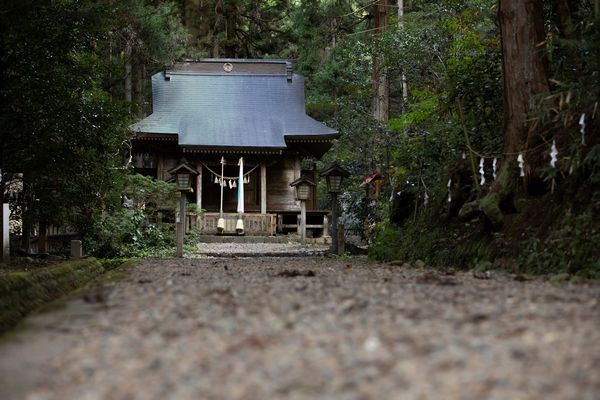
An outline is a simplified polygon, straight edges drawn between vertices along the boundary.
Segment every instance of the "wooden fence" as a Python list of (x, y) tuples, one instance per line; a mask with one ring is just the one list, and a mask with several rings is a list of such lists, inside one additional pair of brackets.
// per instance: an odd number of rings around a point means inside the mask
[[(276, 227), (276, 214), (244, 214), (243, 217), (245, 234), (251, 236), (270, 236), (275, 235)], [(219, 213), (204, 213), (200, 216), (192, 215), (186, 215), (186, 230), (199, 229), (202, 234), (218, 234), (217, 226), (219, 217)], [(225, 225), (224, 234), (236, 234), (236, 225), (238, 217), (238, 213), (224, 213), (223, 217), (225, 221)]]

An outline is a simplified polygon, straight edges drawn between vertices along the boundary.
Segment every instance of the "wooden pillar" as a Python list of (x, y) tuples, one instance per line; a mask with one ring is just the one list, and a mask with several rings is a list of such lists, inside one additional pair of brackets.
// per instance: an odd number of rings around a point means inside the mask
[(260, 176), (261, 184), (260, 182), (261, 192), (261, 214), (266, 214), (267, 210), (267, 188), (266, 165), (267, 164), (263, 163), (260, 166)]
[(165, 180), (165, 174), (164, 157), (162, 153), (158, 152), (157, 157), (157, 180)]
[(198, 174), (196, 178), (196, 195), (197, 193), (196, 202), (198, 212), (200, 212), (202, 208), (202, 186), (203, 168), (201, 165), (198, 170)]
[(9, 229), (9, 221), (10, 211), (8, 202), (0, 205), (1, 207), (0, 210), (0, 256), (1, 256), (0, 260), (4, 262), (8, 262), (10, 257), (10, 252)]
[(48, 253), (48, 242), (47, 237), (48, 239), (47, 224), (44, 222), (40, 222), (39, 224), (38, 241), (38, 251), (36, 252), (43, 254)]
[(305, 244), (306, 240), (306, 201), (302, 200), (300, 202), (300, 210), (301, 208), (300, 217), (300, 222), (299, 226), (301, 242), (303, 244)]
[(294, 160), (294, 179), (296, 179), (300, 178), (301, 174), (301, 161), (299, 156), (296, 156)]
[(336, 254), (339, 255), (343, 255), (345, 252), (345, 227), (343, 223), (340, 223), (338, 227), (337, 240), (337, 247)]
[(338, 254), (338, 238), (339, 240), (338, 233), (338, 202), (337, 193), (331, 193), (332, 199), (332, 227), (331, 231), (332, 241), (331, 252), (334, 254)]
[(177, 243), (176, 252), (176, 257), (181, 258), (183, 257), (183, 250), (185, 231), (186, 217), (185, 213), (186, 207), (186, 195), (182, 192), (180, 197), (179, 220), (176, 225), (176, 239)]
[(325, 214), (323, 217), (323, 237), (329, 237), (329, 219), (327, 215)]

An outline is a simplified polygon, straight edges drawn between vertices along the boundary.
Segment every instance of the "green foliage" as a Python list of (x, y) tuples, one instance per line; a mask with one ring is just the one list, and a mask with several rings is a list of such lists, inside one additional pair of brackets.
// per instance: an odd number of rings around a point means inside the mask
[[(135, 198), (151, 217), (160, 206), (168, 206), (158, 194), (148, 192), (148, 184), (140, 177), (128, 177), (131, 185), (121, 188), (123, 156), (127, 144), (130, 106), (121, 101), (133, 74), (138, 79), (137, 100), (143, 108), (144, 71), (161, 67), (186, 53), (187, 33), (180, 20), (178, 8), (171, 2), (150, 2), (139, 0), (108, 2), (93, 0), (73, 0), (55, 1), (43, 0), (35, 3), (8, 1), (0, 16), (2, 50), (0, 102), (0, 122), (4, 128), (0, 148), (0, 168), (7, 179), (11, 175), (23, 173), (24, 189), (13, 208), (21, 210), (25, 228), (35, 221), (69, 227), (88, 235), (97, 220), (105, 217), (101, 214), (112, 211), (122, 194)], [(126, 66), (134, 68), (126, 74)], [(166, 187), (153, 189), (165, 191)], [(147, 201), (152, 196), (154, 203)]]
[(198, 250), (198, 244), (200, 241), (201, 232), (196, 229), (185, 233), (184, 249), (184, 253), (196, 253)]
[(600, 243), (600, 232), (591, 212), (585, 212), (577, 215), (570, 213), (566, 214), (560, 222), (552, 229), (548, 235), (542, 238), (532, 236), (523, 242), (520, 260), (520, 272), (544, 274), (567, 272), (574, 275), (595, 279), (600, 279), (600, 255), (598, 249), (598, 243)]
[(93, 1), (41, 1), (33, 5), (12, 1), (1, 17), (3, 26), (7, 27), (2, 36), (4, 51), (2, 77), (3, 84), (0, 93), (0, 122), (3, 126), (3, 135), (0, 141), (0, 161), (3, 172), (24, 173), (24, 194), (19, 198), (26, 217), (48, 223), (78, 227), (87, 223), (94, 212), (101, 210), (112, 195), (111, 188), (119, 173), (115, 168), (121, 161), (120, 150), (127, 134), (125, 109), (117, 102), (112, 101), (102, 87), (105, 62), (102, 52), (109, 16), (105, 8)]
[(129, 174), (124, 177), (123, 182), (122, 193), (129, 199), (133, 201), (133, 206), (138, 209), (143, 209), (146, 214), (155, 217), (157, 212), (164, 209), (173, 210), (176, 208), (179, 197), (179, 192), (174, 184), (159, 180), (139, 174)]
[(369, 248), (369, 256), (377, 260), (383, 261), (398, 260), (407, 260), (407, 253), (397, 245), (402, 242), (402, 236), (399, 231), (395, 229), (386, 223), (382, 223), (378, 228), (373, 242)]
[[(446, 197), (447, 192), (435, 190), (448, 182), (448, 174), (467, 151), (462, 125), (458, 115), (456, 99), (460, 98), (471, 143), (480, 151), (497, 155), (501, 148), (502, 109), (500, 88), (501, 74), (498, 32), (494, 20), (494, 1), (451, 2), (411, 2), (411, 12), (405, 14), (403, 28), (392, 26), (380, 36), (354, 35), (339, 41), (311, 81), (308, 95), (322, 103), (327, 97), (336, 104), (335, 114), (326, 121), (339, 130), (342, 136), (325, 160), (338, 159), (353, 173), (346, 186), (350, 189), (350, 210), (354, 219), (363, 220), (365, 206), (361, 205), (362, 189), (355, 189), (363, 177), (378, 168), (386, 177), (382, 199), (400, 191), (411, 192), (416, 198), (423, 199), (424, 195)], [(382, 53), (390, 86), (390, 120), (386, 123), (377, 122), (372, 115), (372, 58)], [(402, 99), (401, 77), (404, 73), (408, 82), (409, 94), (408, 99)], [(386, 200), (382, 200), (378, 219), (383, 219), (389, 208)]]
[(126, 176), (122, 184), (122, 192), (126, 198), (132, 201), (132, 208), (117, 207), (111, 211), (106, 211), (97, 217), (87, 235), (91, 252), (100, 257), (140, 257), (152, 255), (164, 255), (172, 251), (172, 247), (175, 242), (173, 224), (156, 224), (160, 213), (175, 209), (179, 193), (174, 184), (161, 181), (137, 174)]
[(424, 91), (415, 90), (413, 94), (416, 101), (409, 106), (409, 110), (395, 118), (390, 119), (388, 122), (388, 127), (392, 132), (401, 133), (408, 129), (419, 126), (431, 120), (435, 115), (439, 107), (439, 102), (437, 96), (428, 93)]
[(196, 203), (187, 203), (186, 206), (186, 212), (189, 213), (197, 215), (201, 215), (205, 210), (198, 207)]
[(110, 214), (105, 214), (99, 217), (95, 222), (88, 241), (91, 252), (98, 256), (110, 258), (115, 257), (142, 257), (151, 254), (162, 254), (169, 250), (175, 243), (174, 232), (163, 229), (149, 222), (148, 216), (140, 209), (121, 209)]

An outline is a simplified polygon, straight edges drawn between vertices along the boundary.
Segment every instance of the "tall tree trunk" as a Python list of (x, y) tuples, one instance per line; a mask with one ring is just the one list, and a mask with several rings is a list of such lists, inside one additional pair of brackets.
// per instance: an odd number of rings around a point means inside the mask
[(542, 140), (539, 128), (531, 122), (528, 118), (532, 110), (532, 96), (549, 91), (548, 72), (547, 62), (543, 43), (545, 39), (543, 11), (543, 0), (501, 0), (498, 14), (501, 30), (503, 58), (504, 122), (504, 152), (511, 154), (526, 151), (535, 147)]
[[(374, 99), (373, 97), (373, 112), (374, 118), (380, 121), (387, 121), (389, 118), (389, 82), (387, 78), (387, 73), (384, 66), (384, 58), (383, 54), (376, 54), (373, 58), (373, 70), (372, 74)], [(374, 36), (378, 37), (387, 26), (388, 10), (386, 2), (382, 0), (373, 5), (373, 9), (375, 25)]]
[[(402, 100), (402, 112), (406, 112), (407, 108), (406, 106), (408, 95), (408, 89), (406, 76), (404, 69), (401, 72), (401, 78)], [(398, 14), (397, 13), (398, 23), (398, 27), (401, 31), (404, 27), (404, 0), (397, 0)]]
[(553, 5), (559, 19), (559, 24), (560, 30), (563, 36), (567, 38), (571, 36), (573, 32), (573, 28), (570, 8), (567, 0), (553, 0)]
[(144, 99), (143, 84), (145, 76), (145, 67), (142, 63), (138, 63), (136, 70), (137, 72), (136, 74), (135, 89), (137, 109), (137, 114), (139, 118), (143, 118), (145, 114), (144, 105)]
[(236, 36), (237, 22), (237, 14), (239, 11), (236, 2), (228, 1), (224, 1), (223, 10), (224, 15), (226, 24), (226, 39), (225, 43), (223, 47), (225, 57), (232, 58), (236, 58), (237, 56)]
[[(498, 15), (501, 32), (503, 59), (504, 144), (505, 159), (498, 178), (490, 192), (483, 198), (478, 201), (478, 206), (492, 226), (500, 226), (503, 222), (503, 213), (514, 211), (513, 194), (517, 190), (519, 173), (515, 166), (518, 153), (522, 153), (525, 161), (526, 186), (530, 190), (541, 182), (537, 171), (543, 159), (543, 139), (540, 127), (529, 118), (533, 109), (532, 100), (535, 95), (549, 91), (548, 71), (544, 45), (545, 37), (543, 11), (543, 0), (500, 0)], [(467, 215), (466, 203), (458, 214)]]
[(125, 90), (124, 96), (126, 102), (131, 103), (132, 101), (132, 46), (130, 41), (128, 40), (126, 44), (125, 51), (125, 86), (124, 90)]

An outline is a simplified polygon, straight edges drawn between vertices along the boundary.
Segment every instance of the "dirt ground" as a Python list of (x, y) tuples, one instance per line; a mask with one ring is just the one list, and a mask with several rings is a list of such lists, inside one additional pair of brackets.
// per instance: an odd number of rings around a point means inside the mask
[(600, 285), (596, 283), (554, 283), (540, 279), (523, 281), (507, 274), (477, 275), (467, 272), (439, 272), (373, 263), (363, 259), (335, 260), (318, 257), (296, 258), (216, 258), (148, 260), (139, 264), (126, 279), (98, 288), (56, 310), (30, 318), (23, 328), (0, 339), (0, 399), (339, 399), (600, 399)]

